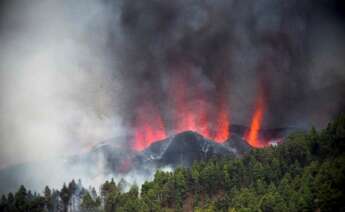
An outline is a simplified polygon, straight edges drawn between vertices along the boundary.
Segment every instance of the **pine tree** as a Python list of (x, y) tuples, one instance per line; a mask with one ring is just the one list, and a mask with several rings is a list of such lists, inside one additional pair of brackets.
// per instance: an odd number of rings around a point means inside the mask
[(100, 200), (98, 199), (93, 199), (89, 192), (88, 192), (83, 196), (81, 204), (81, 211), (84, 212), (95, 212), (99, 210), (100, 204)]
[(28, 209), (28, 202), (27, 191), (26, 189), (22, 184), (16, 193), (15, 196), (15, 208), (19, 211), (27, 211)]
[(63, 212), (67, 212), (68, 210), (69, 201), (71, 196), (71, 194), (69, 190), (66, 185), (65, 183), (63, 186), (63, 187), (60, 192), (60, 197), (62, 201), (63, 205)]
[(50, 188), (47, 185), (44, 190), (44, 195), (46, 207), (49, 212), (51, 212), (53, 210), (52, 195)]
[(7, 211), (8, 209), (8, 201), (5, 195), (2, 195), (0, 202), (0, 211)]

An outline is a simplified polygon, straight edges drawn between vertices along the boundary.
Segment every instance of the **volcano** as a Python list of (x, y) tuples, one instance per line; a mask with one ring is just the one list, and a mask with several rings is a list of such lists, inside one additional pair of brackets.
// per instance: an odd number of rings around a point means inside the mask
[[(132, 172), (141, 176), (150, 176), (154, 169), (168, 167), (174, 168), (179, 166), (190, 167), (195, 162), (207, 160), (211, 158), (224, 157), (237, 158), (243, 156), (256, 147), (251, 146), (244, 138), (245, 133), (250, 128), (239, 125), (232, 125), (230, 129), (232, 132), (229, 138), (223, 143), (219, 143), (208, 138), (194, 131), (185, 131), (154, 142), (142, 151), (135, 151), (127, 146), (119, 145), (121, 140), (127, 139), (125, 137), (115, 138), (104, 141), (94, 146), (88, 151), (82, 154), (64, 158), (59, 158), (49, 161), (39, 161), (35, 163), (29, 163), (6, 168), (0, 171), (0, 182), (7, 182), (5, 186), (3, 183), (1, 192), (8, 192), (12, 190), (28, 180), (25, 174), (30, 170), (39, 170), (40, 175), (33, 177), (35, 185), (41, 185), (42, 181), (49, 185), (51, 181), (45, 181), (48, 173), (69, 173), (74, 178), (81, 177), (77, 174), (82, 173), (91, 180), (97, 179), (100, 176), (124, 176)], [(262, 130), (259, 132), (260, 136), (272, 140), (283, 139), (292, 129), (286, 128), (274, 129)], [(62, 183), (71, 179), (61, 179), (58, 175), (51, 178), (52, 182), (58, 181)], [(49, 167), (47, 170), (41, 167)]]
[[(256, 147), (251, 145), (244, 137), (249, 128), (241, 125), (233, 125), (231, 128), (232, 132), (229, 138), (222, 143), (210, 139), (195, 131), (185, 131), (154, 142), (141, 151), (134, 151), (129, 148), (114, 148), (114, 141), (110, 140), (97, 145), (82, 157), (78, 157), (79, 161), (88, 160), (87, 164), (97, 163), (101, 158), (105, 164), (104, 166), (108, 173), (124, 173), (133, 170), (143, 170), (147, 168), (158, 168), (167, 166), (174, 167), (182, 166), (185, 167), (190, 167), (194, 162), (206, 160), (216, 157), (241, 157)], [(258, 135), (268, 141), (268, 145), (272, 144), (272, 141), (282, 140), (287, 135), (285, 134), (295, 129), (285, 128), (278, 128), (276, 129), (267, 129), (258, 131)]]
[(217, 156), (236, 156), (236, 150), (226, 146), (219, 144), (204, 137), (196, 132), (190, 131), (186, 131), (161, 141), (153, 143), (152, 145), (141, 153), (139, 157), (143, 159), (143, 161), (153, 163), (158, 166), (167, 166), (167, 165), (175, 167), (178, 166), (191, 166), (193, 162), (197, 161), (206, 160), (212, 157)]
[[(208, 138), (197, 132), (193, 131), (185, 131), (161, 140), (155, 141), (149, 146), (141, 152), (135, 152), (134, 162), (138, 166), (146, 165), (150, 164), (151, 166), (158, 167), (170, 166), (172, 167), (183, 166), (187, 167), (191, 166), (193, 162), (205, 160), (214, 157), (221, 157), (225, 156), (232, 157), (241, 157), (256, 147), (251, 145), (245, 138), (246, 132), (248, 132), (250, 128), (242, 125), (232, 125), (230, 129), (232, 133), (228, 139), (221, 143)], [(268, 147), (278, 141), (282, 141), (288, 132), (297, 131), (297, 129), (289, 128), (276, 128), (274, 129), (261, 129), (257, 132), (259, 137), (266, 140)]]

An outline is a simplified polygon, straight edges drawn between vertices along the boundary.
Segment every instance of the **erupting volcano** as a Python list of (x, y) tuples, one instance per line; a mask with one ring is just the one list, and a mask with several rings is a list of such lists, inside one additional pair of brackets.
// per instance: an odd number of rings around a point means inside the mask
[[(230, 116), (227, 107), (224, 103), (219, 104), (217, 112), (214, 120), (210, 119), (211, 115), (210, 111), (206, 109), (206, 102), (200, 101), (197, 108), (189, 107), (188, 101), (180, 101), (179, 99), (176, 110), (176, 119), (172, 129), (167, 130), (161, 114), (152, 104), (146, 104), (141, 106), (136, 115), (134, 141), (133, 148), (137, 151), (142, 151), (153, 143), (164, 139), (171, 133), (177, 134), (186, 131), (193, 131), (197, 132), (205, 137), (214, 141), (217, 143), (224, 143), (230, 136), (230, 122), (229, 118)], [(260, 136), (260, 132), (264, 116), (265, 104), (263, 95), (259, 95), (256, 100), (255, 107), (250, 126), (244, 136), (249, 145), (255, 148), (262, 148), (268, 146), (268, 142)]]
[[(133, 144), (132, 146), (135, 151), (141, 151), (147, 148), (153, 143), (164, 139), (171, 135), (175, 135), (187, 131), (193, 131), (214, 142), (221, 144), (229, 140), (230, 136), (230, 113), (227, 99), (222, 91), (227, 89), (217, 89), (211, 92), (201, 85), (191, 76), (186, 73), (177, 72), (171, 75), (168, 83), (167, 100), (168, 104), (163, 107), (158, 107), (158, 104), (154, 104), (152, 99), (147, 98), (144, 103), (138, 104), (134, 119), (134, 127)], [(246, 132), (241, 135), (247, 142), (251, 146), (255, 148), (262, 148), (268, 145), (268, 142), (260, 136), (262, 122), (264, 117), (265, 103), (264, 93), (260, 90), (256, 98), (255, 107), (250, 126)]]
[(205, 137), (218, 143), (223, 143), (229, 138), (230, 134), (229, 130), (230, 124), (230, 115), (227, 103), (223, 95), (216, 95), (220, 97), (214, 101), (207, 95), (208, 91), (200, 85), (196, 83), (195, 87), (188, 86), (187, 82), (193, 82), (193, 77), (182, 75), (184, 74), (176, 75), (178, 74), (172, 76), (169, 82), (169, 87), (168, 96), (169, 102), (167, 107), (167, 111), (162, 112), (152, 103), (140, 104), (136, 110), (134, 127), (135, 129), (133, 145), (133, 149), (140, 152), (154, 142), (161, 140), (167, 137), (167, 135), (180, 133), (186, 131), (193, 131), (198, 133)]
[[(170, 91), (171, 101), (168, 113), (173, 115), (166, 120), (161, 111), (153, 104), (148, 101), (140, 105), (136, 111), (134, 140), (132, 146), (134, 150), (141, 151), (145, 149), (153, 143), (165, 139), (168, 135), (180, 133), (186, 131), (193, 131), (198, 133), (208, 139), (212, 140), (217, 143), (223, 143), (229, 139), (230, 135), (230, 115), (228, 107), (224, 98), (217, 99), (215, 104), (211, 104), (208, 99), (203, 94), (203, 89), (197, 86), (193, 89), (187, 86), (185, 78), (179, 77), (174, 77), (170, 83)], [(260, 91), (256, 98), (255, 104), (255, 108), (249, 128), (243, 136), (249, 145), (255, 148), (262, 148), (268, 146), (268, 142), (260, 136), (265, 107), (265, 100), (263, 92)]]

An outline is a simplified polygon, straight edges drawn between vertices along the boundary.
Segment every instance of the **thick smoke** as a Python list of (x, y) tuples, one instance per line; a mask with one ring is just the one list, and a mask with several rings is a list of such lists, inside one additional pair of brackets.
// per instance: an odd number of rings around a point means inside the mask
[[(339, 110), (345, 75), (343, 69), (345, 64), (341, 59), (344, 55), (344, 31), (331, 10), (335, 3), (303, 1), (200, 1), (196, 0), (182, 1), (132, 1), (121, 2), (121, 14), (119, 22), (124, 38), (121, 50), (121, 69), (129, 86), (130, 103), (134, 104), (130, 108), (130, 112), (148, 98), (160, 105), (162, 111), (171, 105), (168, 82), (176, 73), (186, 78), (190, 91), (201, 85), (201, 91), (208, 97), (212, 96), (225, 97), (231, 112), (231, 123), (248, 125), (258, 90), (262, 89), (265, 93), (267, 109), (264, 123), (266, 127), (311, 125), (322, 126)], [(326, 93), (329, 86), (335, 87)]]
[(3, 1), (1, 5), (0, 40), (1, 45), (0, 56), (1, 95), (0, 106), (1, 115), (0, 128), (0, 168), (18, 164), (39, 161), (33, 165), (13, 167), (6, 170), (5, 179), (1, 178), (1, 191), (18, 178), (16, 183), (34, 186), (32, 182), (41, 182), (41, 187), (46, 183), (60, 183), (75, 178), (83, 177), (86, 172), (69, 170), (59, 158), (82, 153), (88, 150), (98, 142), (119, 136), (125, 131), (121, 124), (119, 112), (121, 105), (116, 98), (121, 92), (121, 85), (117, 77), (112, 57), (107, 51), (108, 33), (106, 25), (110, 16), (104, 14), (105, 8), (101, 2), (87, 1)]
[[(28, 1), (5, 1), (1, 4), (0, 39), (1, 112), (0, 129), (0, 167), (26, 162), (77, 154), (87, 150), (98, 142), (111, 138), (124, 145), (132, 145), (125, 137), (131, 133), (138, 110), (148, 104), (154, 105), (161, 115), (167, 128), (171, 129), (177, 115), (172, 112), (175, 97), (188, 90), (187, 98), (193, 108), (204, 107), (217, 111), (218, 101), (224, 101), (230, 112), (231, 123), (249, 125), (258, 92), (264, 91), (266, 109), (264, 119), (264, 127), (284, 127), (288, 126), (307, 127), (313, 125), (322, 127), (344, 107), (345, 64), (344, 15), (342, 4), (338, 1), (228, 0), (178, 0), (174, 1), (144, 0), (81, 0), (45, 1), (33, 0)], [(182, 91), (171, 86), (179, 83), (182, 79), (186, 87)], [(201, 98), (207, 105), (200, 105)], [(151, 119), (149, 112), (144, 118)]]

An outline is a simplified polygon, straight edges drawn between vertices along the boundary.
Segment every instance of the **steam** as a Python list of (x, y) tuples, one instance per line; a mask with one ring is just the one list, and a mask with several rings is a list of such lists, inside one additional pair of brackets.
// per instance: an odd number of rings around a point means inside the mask
[[(175, 74), (185, 79), (191, 94), (190, 102), (197, 107), (196, 88), (207, 97), (207, 108), (215, 108), (214, 102), (218, 99), (224, 99), (231, 116), (231, 123), (249, 125), (259, 85), (267, 94), (266, 109), (263, 120), (265, 127), (295, 126), (302, 127), (313, 125), (321, 127), (344, 107), (345, 60), (344, 22), (333, 9), (333, 4), (322, 1), (226, 0), (209, 1), (189, 0), (164, 1), (150, 0), (126, 0), (108, 1), (104, 0), (44, 1), (5, 1), (2, 5), (0, 28), (0, 79), (1, 89), (0, 110), (1, 114), (0, 127), (0, 168), (25, 162), (47, 160), (79, 154), (87, 151), (99, 142), (116, 137), (125, 137), (132, 133), (136, 110), (147, 101), (157, 107), (168, 128), (174, 120), (171, 114), (171, 99), (169, 83)], [(124, 146), (132, 145), (128, 139), (117, 139), (118, 144)], [(34, 175), (39, 170), (31, 170), (30, 175)], [(82, 170), (79, 175), (88, 175)]]
[[(120, 96), (121, 84), (116, 74), (116, 69), (108, 54), (105, 50), (105, 42), (107, 37), (103, 12), (106, 8), (99, 2), (90, 1), (76, 2), (62, 1), (58, 3), (54, 1), (32, 1), (28, 2), (10, 1), (3, 4), (4, 9), (1, 25), (1, 90), (0, 109), (1, 113), (0, 132), (1, 151), (0, 156), (0, 168), (8, 167), (1, 176), (0, 192), (15, 190), (20, 183), (40, 192), (45, 184), (58, 188), (65, 182), (80, 178), (87, 184), (98, 185), (104, 181), (105, 177), (102, 163), (94, 168), (94, 172), (99, 171), (98, 177), (87, 171), (89, 167), (87, 163), (72, 167), (63, 159), (89, 151), (96, 144), (104, 140), (122, 135), (125, 130), (121, 124), (119, 113), (120, 105), (115, 97)], [(97, 36), (92, 33), (95, 27), (104, 29), (98, 31)], [(27, 165), (17, 165), (23, 163)]]

